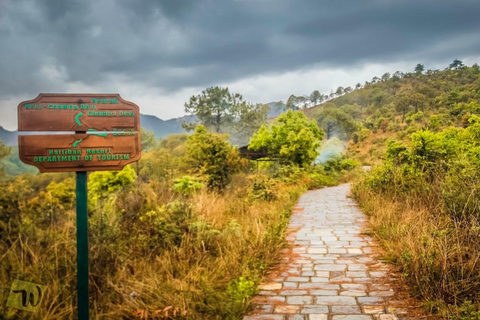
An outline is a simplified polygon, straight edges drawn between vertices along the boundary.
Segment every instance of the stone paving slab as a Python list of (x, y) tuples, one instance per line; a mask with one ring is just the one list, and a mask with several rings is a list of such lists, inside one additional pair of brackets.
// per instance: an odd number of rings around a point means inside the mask
[(252, 300), (253, 311), (242, 319), (251, 320), (392, 320), (402, 319), (405, 310), (391, 305), (395, 292), (392, 286), (392, 277), (389, 272), (389, 266), (379, 261), (375, 255), (375, 244), (371, 238), (363, 233), (367, 219), (357, 206), (354, 200), (348, 197), (350, 186), (345, 184), (339, 186), (310, 191), (302, 196), (293, 212), (289, 224), (289, 232), (287, 238), (289, 246), (281, 252), (280, 264), (268, 274), (265, 280), (259, 287), (259, 295)]

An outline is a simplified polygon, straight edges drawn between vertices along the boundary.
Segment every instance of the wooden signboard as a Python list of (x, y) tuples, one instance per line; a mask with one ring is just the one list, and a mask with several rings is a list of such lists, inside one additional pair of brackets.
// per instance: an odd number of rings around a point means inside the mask
[[(122, 99), (119, 94), (40, 94), (37, 98), (18, 104), (18, 123), (19, 131), (71, 131), (73, 134), (26, 135), (18, 137), (20, 158), (23, 162), (35, 166), (42, 172), (70, 172), (113, 170), (120, 170), (129, 163), (139, 161), (141, 152), (139, 107), (133, 103)], [(107, 154), (97, 154), (102, 150), (109, 150)]]
[(137, 161), (140, 159), (141, 142), (139, 133), (128, 133), (126, 136), (119, 133), (97, 133), (93, 134), (68, 134), (46, 135), (29, 135), (19, 136), (19, 154), (22, 162), (35, 166), (42, 172), (61, 172), (84, 171), (119, 170), (129, 163)]
[(41, 172), (76, 172), (76, 205), (77, 217), (76, 221), (77, 235), (77, 311), (79, 320), (89, 320), (89, 273), (88, 248), (87, 171), (112, 170), (120, 170), (129, 163), (139, 161), (141, 153), (140, 122), (139, 107), (133, 103), (124, 100), (117, 94), (40, 94), (37, 98), (18, 104), (18, 131), (71, 131), (71, 134), (24, 135), (18, 138), (20, 159), (25, 163), (36, 166)]
[(119, 94), (40, 94), (37, 98), (20, 103), (18, 107), (18, 131), (86, 131), (91, 130), (106, 131), (129, 130), (140, 131), (139, 111), (139, 107), (133, 103), (123, 100)]

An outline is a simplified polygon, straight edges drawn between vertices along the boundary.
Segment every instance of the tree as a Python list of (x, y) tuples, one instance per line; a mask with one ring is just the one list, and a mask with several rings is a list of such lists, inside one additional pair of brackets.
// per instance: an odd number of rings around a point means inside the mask
[(390, 79), (391, 76), (390, 73), (387, 72), (383, 74), (381, 78), (382, 81), (384, 82)]
[(294, 110), (294, 111), (299, 109), (298, 105), (298, 97), (292, 94), (288, 99), (286, 103), (286, 106), (287, 110)]
[(279, 116), (268, 128), (264, 125), (255, 133), (250, 141), (249, 149), (258, 150), (261, 148), (267, 148), (269, 154), (287, 163), (302, 166), (310, 165), (319, 154), (317, 150), (324, 135), (315, 122), (309, 119), (301, 112), (289, 111)]
[(143, 151), (147, 151), (156, 147), (158, 143), (158, 141), (155, 136), (153, 131), (151, 130), (145, 130), (142, 126), (141, 131), (141, 143), (142, 149)]
[(107, 197), (111, 193), (121, 189), (129, 187), (133, 185), (137, 178), (135, 170), (129, 165), (126, 165), (122, 170), (118, 171), (100, 171), (92, 172), (89, 176), (88, 187), (89, 201), (89, 205), (95, 206), (99, 199)]
[(361, 83), (357, 83), (355, 87), (355, 89), (361, 89), (362, 88), (362, 84)]
[(339, 86), (335, 92), (335, 95), (340, 96), (344, 93), (344, 88), (341, 86)]
[(449, 65), (449, 69), (453, 69), (457, 70), (463, 68), (464, 66), (463, 62), (460, 60), (456, 59)]
[(198, 125), (195, 130), (194, 134), (188, 137), (186, 145), (186, 162), (190, 165), (191, 171), (198, 174), (204, 178), (208, 187), (214, 190), (222, 190), (229, 183), (234, 172), (238, 171), (240, 160), (237, 149), (232, 146), (226, 141), (226, 137), (217, 133), (211, 133), (202, 125)]
[(310, 95), (310, 99), (315, 107), (319, 102), (321, 103), (323, 95), (317, 90), (314, 90)]
[(423, 72), (425, 68), (424, 65), (419, 63), (420, 64), (417, 64), (414, 70), (416, 75), (421, 75)]
[(420, 108), (422, 111), (426, 105), (428, 100), (427, 100), (426, 96), (418, 92), (414, 92), (407, 94), (402, 94), (396, 102), (395, 107), (396, 111), (401, 113), (402, 117), (402, 123), (404, 123), (406, 113), (413, 107), (416, 114)]
[(231, 138), (231, 142), (236, 145), (242, 146), (247, 145), (250, 138), (260, 127), (266, 120), (269, 107), (268, 105), (260, 104), (251, 104), (245, 103), (240, 105), (238, 112), (238, 119), (234, 125)]
[(393, 77), (392, 77), (394, 81), (396, 81), (400, 80), (404, 76), (403, 72), (399, 71), (396, 71), (393, 75)]
[(297, 98), (296, 96), (297, 103), (297, 107), (302, 107), (302, 109), (306, 109), (308, 105), (308, 96), (307, 98), (303, 96), (298, 96)]
[[(201, 123), (210, 128), (214, 128), (217, 133), (222, 132), (222, 128), (229, 126), (238, 118), (238, 113), (239, 107), (244, 103), (242, 96), (237, 93), (231, 94), (228, 88), (214, 87), (210, 87), (205, 90), (199, 95), (191, 97), (188, 103), (185, 103), (185, 112), (192, 114), (197, 116)], [(187, 123), (186, 127), (192, 128)]]
[(395, 95), (397, 91), (401, 88), (401, 84), (397, 81), (395, 82), (394, 82), (390, 85), (390, 89), (393, 95)]
[(408, 98), (409, 103), (410, 103), (414, 108), (416, 114), (420, 108), (423, 111), (424, 108), (427, 103), (427, 99), (425, 95), (421, 93), (417, 92), (413, 92), (415, 93), (410, 94)]
[(320, 112), (317, 117), (317, 122), (319, 126), (323, 129), (326, 135), (327, 140), (335, 136), (340, 136), (338, 138), (349, 139), (352, 134), (357, 130), (357, 123), (353, 117), (342, 110), (338, 108), (326, 108)]
[(396, 111), (401, 113), (402, 117), (402, 123), (404, 123), (406, 114), (410, 109), (411, 106), (410, 103), (408, 96), (404, 94), (396, 101), (395, 106)]

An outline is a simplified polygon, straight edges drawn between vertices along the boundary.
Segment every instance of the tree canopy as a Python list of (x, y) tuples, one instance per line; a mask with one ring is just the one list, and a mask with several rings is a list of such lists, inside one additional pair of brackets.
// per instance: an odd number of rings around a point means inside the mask
[(241, 106), (246, 103), (241, 95), (237, 93), (230, 93), (229, 88), (211, 87), (202, 91), (202, 93), (198, 95), (190, 97), (189, 102), (185, 103), (185, 112), (196, 115), (200, 122), (208, 128), (213, 128), (218, 133), (222, 132), (226, 126), (231, 126), (237, 117)]
[(289, 110), (289, 111), (279, 116), (268, 128), (262, 125), (258, 132), (254, 134), (250, 142), (249, 149), (256, 150), (266, 147), (270, 155), (279, 158), (285, 162), (301, 166), (310, 165), (318, 155), (318, 150), (320, 143), (324, 136), (323, 131), (319, 129), (315, 121), (309, 120), (303, 113), (298, 111), (294, 112)]
[[(246, 144), (253, 133), (257, 131), (260, 126), (266, 120), (268, 109), (268, 105), (258, 104), (252, 104), (244, 101), (242, 95), (235, 93), (230, 93), (229, 88), (211, 87), (203, 91), (200, 95), (192, 96), (189, 101), (185, 105), (185, 111), (197, 117), (200, 123), (204, 125), (207, 129), (212, 130), (218, 133), (230, 133), (232, 138), (232, 142), (239, 145)], [(191, 124), (183, 123), (184, 128), (188, 130), (193, 130), (197, 124)]]
[(240, 160), (237, 149), (233, 147), (228, 143), (223, 135), (211, 133), (202, 125), (198, 125), (195, 130), (194, 134), (188, 137), (186, 145), (186, 160), (192, 169), (193, 173), (198, 174), (205, 179), (208, 187), (215, 190), (222, 190), (230, 181), (232, 174), (239, 168)]
[(329, 139), (335, 136), (344, 139), (349, 139), (352, 134), (356, 131), (358, 127), (357, 123), (354, 118), (343, 110), (339, 108), (334, 107), (324, 109), (317, 115), (317, 122), (319, 126), (323, 129), (326, 134), (326, 138)]

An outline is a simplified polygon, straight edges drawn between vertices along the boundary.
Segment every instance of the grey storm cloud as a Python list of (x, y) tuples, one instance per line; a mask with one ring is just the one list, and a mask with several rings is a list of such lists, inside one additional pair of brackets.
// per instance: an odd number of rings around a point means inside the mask
[(59, 92), (69, 83), (76, 83), (101, 86), (115, 77), (171, 92), (187, 87), (203, 87), (237, 80), (255, 75), (276, 73), (296, 70), (319, 64), (328, 67), (346, 67), (361, 63), (377, 63), (398, 61), (405, 57), (435, 60), (478, 54), (480, 50), (480, 18), (480, 2), (467, 0), (405, 1), (381, 0), (334, 1), (254, 0), (223, 1), (207, 0), (117, 0), (0, 0), (0, 94), (4, 97), (48, 91)]

